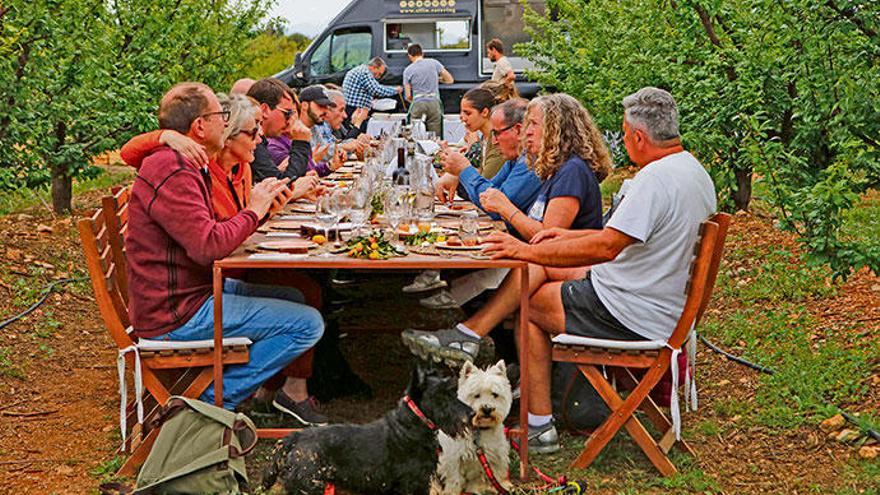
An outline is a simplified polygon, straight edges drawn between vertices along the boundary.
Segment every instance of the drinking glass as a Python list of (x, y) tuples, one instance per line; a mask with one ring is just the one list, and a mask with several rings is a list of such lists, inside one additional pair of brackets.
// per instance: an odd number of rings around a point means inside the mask
[(325, 248), (321, 256), (328, 257), (332, 256), (330, 252), (330, 245), (331, 247), (329, 232), (330, 227), (334, 225), (338, 220), (335, 206), (334, 205), (334, 198), (332, 194), (324, 194), (318, 198), (316, 213), (316, 218), (324, 228), (325, 238)]
[(459, 234), (461, 241), (464, 246), (474, 246), (478, 244), (478, 231), (479, 227), (478, 222), (478, 215), (476, 211), (464, 211), (460, 219)]

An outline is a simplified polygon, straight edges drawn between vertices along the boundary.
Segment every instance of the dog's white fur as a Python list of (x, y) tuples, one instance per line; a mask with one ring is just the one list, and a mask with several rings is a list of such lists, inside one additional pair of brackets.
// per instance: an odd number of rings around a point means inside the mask
[(509, 444), (505, 436), (503, 423), (511, 408), (512, 392), (503, 360), (484, 371), (466, 361), (460, 372), (457, 396), (460, 400), (470, 406), (475, 412), (471, 430), (457, 439), (451, 438), (441, 432), (438, 437), (442, 451), (440, 455), (437, 471), (431, 486), (431, 495), (459, 495), (463, 492), (474, 493), (497, 493), (488, 479), (476, 454), (475, 433), (479, 432), (479, 444), (483, 449), (496, 479), (507, 489), (513, 488), (509, 479)]

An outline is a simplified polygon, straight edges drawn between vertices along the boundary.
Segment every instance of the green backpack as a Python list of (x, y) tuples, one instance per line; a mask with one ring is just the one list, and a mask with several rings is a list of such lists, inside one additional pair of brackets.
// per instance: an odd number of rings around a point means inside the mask
[(135, 494), (236, 494), (247, 492), (247, 477), (244, 456), (253, 449), (257, 441), (256, 428), (248, 417), (193, 399), (176, 396), (169, 399), (156, 421), (161, 428), (155, 443), (138, 477)]

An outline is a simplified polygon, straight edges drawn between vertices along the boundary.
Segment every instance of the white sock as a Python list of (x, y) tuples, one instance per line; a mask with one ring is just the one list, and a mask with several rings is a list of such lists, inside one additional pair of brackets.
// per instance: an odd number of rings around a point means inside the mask
[(541, 427), (546, 425), (550, 423), (552, 419), (552, 415), (536, 415), (528, 412), (528, 425), (531, 427)]
[(462, 323), (460, 323), (456, 325), (456, 329), (462, 333), (476, 339), (481, 339), (482, 337), (466, 326)]

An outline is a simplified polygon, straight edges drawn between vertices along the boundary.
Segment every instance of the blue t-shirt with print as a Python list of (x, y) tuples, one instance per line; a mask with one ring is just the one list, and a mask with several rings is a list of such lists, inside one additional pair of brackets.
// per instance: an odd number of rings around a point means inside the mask
[(553, 176), (544, 181), (537, 197), (528, 214), (530, 218), (542, 222), (547, 205), (553, 199), (559, 197), (573, 197), (578, 200), (579, 208), (570, 228), (574, 230), (583, 229), (602, 229), (602, 218), (601, 195), (597, 178), (591, 167), (583, 159), (573, 154), (562, 165)]

